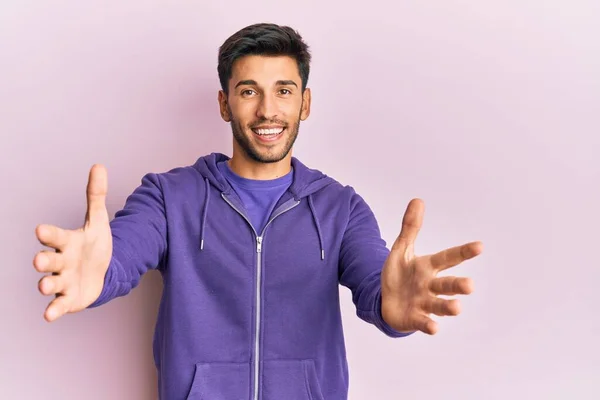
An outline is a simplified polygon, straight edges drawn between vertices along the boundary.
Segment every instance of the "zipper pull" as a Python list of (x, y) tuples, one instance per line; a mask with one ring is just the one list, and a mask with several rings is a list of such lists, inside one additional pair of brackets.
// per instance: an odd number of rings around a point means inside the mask
[(261, 253), (262, 249), (262, 238), (261, 236), (257, 236), (257, 253)]

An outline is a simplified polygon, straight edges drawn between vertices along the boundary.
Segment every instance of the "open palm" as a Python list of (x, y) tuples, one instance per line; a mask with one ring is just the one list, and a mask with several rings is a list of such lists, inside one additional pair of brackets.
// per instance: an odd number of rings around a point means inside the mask
[(437, 323), (428, 316), (434, 314), (440, 316), (459, 315), (461, 306), (457, 299), (445, 299), (437, 296), (442, 295), (465, 295), (473, 292), (473, 283), (470, 278), (449, 276), (437, 277), (438, 273), (459, 264), (480, 254), (483, 248), (482, 243), (478, 241), (450, 248), (431, 255), (414, 256), (414, 244), (422, 223), (424, 211), (424, 205), (421, 199), (413, 199), (409, 204), (404, 215), (401, 232), (394, 243), (382, 271), (382, 312), (384, 320), (394, 329), (401, 332), (421, 331), (428, 334), (435, 334), (438, 329)]
[(55, 250), (44, 250), (36, 254), (33, 261), (36, 271), (49, 274), (40, 279), (38, 287), (42, 294), (55, 296), (46, 309), (44, 316), (47, 321), (51, 322), (66, 314), (83, 310), (98, 298), (103, 288), (105, 275), (109, 265), (112, 253), (112, 239), (108, 212), (106, 208), (107, 178), (106, 169), (101, 165), (94, 165), (90, 171), (87, 189), (87, 210), (84, 224), (80, 229), (68, 230), (52, 225), (41, 224), (36, 227), (36, 235), (41, 244), (52, 248)]

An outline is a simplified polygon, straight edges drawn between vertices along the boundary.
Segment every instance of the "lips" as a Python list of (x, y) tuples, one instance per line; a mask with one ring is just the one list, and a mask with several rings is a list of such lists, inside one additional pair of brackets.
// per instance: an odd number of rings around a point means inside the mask
[(272, 142), (278, 140), (282, 135), (286, 128), (283, 126), (263, 126), (261, 127), (252, 128), (253, 133), (255, 134), (259, 141), (264, 142)]

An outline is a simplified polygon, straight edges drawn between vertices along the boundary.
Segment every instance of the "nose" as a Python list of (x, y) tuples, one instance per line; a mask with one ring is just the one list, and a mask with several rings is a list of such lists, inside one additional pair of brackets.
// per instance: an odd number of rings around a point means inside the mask
[(260, 103), (257, 109), (257, 117), (267, 120), (274, 120), (277, 116), (277, 105), (276, 100), (271, 96), (266, 94), (261, 97)]

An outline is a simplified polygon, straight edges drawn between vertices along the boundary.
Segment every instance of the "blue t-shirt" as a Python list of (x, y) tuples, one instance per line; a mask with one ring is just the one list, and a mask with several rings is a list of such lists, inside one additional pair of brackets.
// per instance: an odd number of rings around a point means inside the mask
[(226, 161), (218, 163), (218, 167), (240, 198), (242, 202), (250, 220), (258, 235), (261, 235), (262, 231), (273, 211), (275, 205), (291, 184), (293, 179), (293, 170), (284, 176), (270, 180), (255, 180), (241, 177), (232, 171)]

